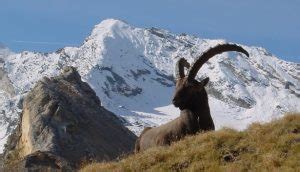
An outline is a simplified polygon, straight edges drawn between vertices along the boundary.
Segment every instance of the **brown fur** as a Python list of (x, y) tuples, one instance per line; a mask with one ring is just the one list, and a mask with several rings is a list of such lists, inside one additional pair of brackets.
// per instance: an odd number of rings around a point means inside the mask
[(161, 126), (152, 128), (150, 127), (145, 128), (136, 142), (135, 148), (135, 152), (143, 151), (151, 147), (169, 145), (173, 142), (179, 140), (187, 135), (194, 134), (201, 130), (204, 131), (210, 130), (214, 130), (215, 128), (210, 112), (207, 93), (204, 87), (208, 82), (210, 78), (206, 78), (199, 82), (195, 78), (196, 74), (203, 64), (215, 55), (227, 51), (236, 51), (241, 52), (249, 56), (248, 52), (241, 47), (233, 44), (225, 44), (223, 45), (219, 45), (206, 51), (199, 57), (197, 59), (189, 71), (188, 76), (184, 76), (184, 67), (189, 68), (188, 62), (183, 58), (179, 59), (176, 65), (176, 74), (177, 80), (176, 84), (175, 93), (172, 101), (173, 101), (174, 106), (179, 108), (181, 112), (179, 117)]

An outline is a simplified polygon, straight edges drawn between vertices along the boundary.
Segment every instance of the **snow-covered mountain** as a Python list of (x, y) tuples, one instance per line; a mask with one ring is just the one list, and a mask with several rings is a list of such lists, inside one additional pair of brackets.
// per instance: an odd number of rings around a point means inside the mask
[[(185, 57), (190, 62), (208, 48), (226, 42), (225, 40), (213, 40), (203, 39), (184, 34), (176, 35), (164, 30), (153, 28), (147, 29), (134, 27), (122, 21), (112, 19), (108, 19), (95, 26), (91, 34), (80, 47), (66, 47), (51, 53), (38, 53), (32, 52), (12, 53), (6, 48), (0, 48), (0, 138), (0, 151), (8, 135), (14, 126), (22, 107), (22, 98), (34, 85), (40, 79), (44, 76), (50, 76), (57, 75), (64, 66), (73, 66), (77, 67), (84, 80), (90, 84), (100, 98), (103, 106), (126, 119), (128, 128), (138, 134), (146, 126), (155, 126), (169, 121), (179, 116), (179, 111), (170, 103), (174, 88), (174, 80), (173, 75), (175, 62), (181, 57)], [(238, 129), (243, 129), (249, 124), (255, 121), (267, 121), (280, 116), (285, 112), (300, 111), (300, 64), (284, 61), (279, 59), (262, 48), (243, 46), (249, 53), (250, 58), (237, 53), (224, 53), (209, 60), (198, 73), (199, 78), (210, 76), (210, 82), (207, 88), (209, 95), (209, 102), (213, 119), (217, 128), (224, 127), (230, 127)]]

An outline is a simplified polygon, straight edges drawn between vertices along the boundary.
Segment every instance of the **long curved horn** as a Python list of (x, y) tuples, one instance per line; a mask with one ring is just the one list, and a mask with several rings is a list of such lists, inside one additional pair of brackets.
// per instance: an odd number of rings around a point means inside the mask
[(221, 44), (223, 45), (218, 45), (214, 47), (209, 49), (203, 53), (203, 54), (199, 56), (193, 64), (188, 73), (188, 79), (193, 79), (196, 77), (197, 73), (204, 63), (206, 62), (212, 57), (218, 54), (228, 51), (235, 51), (243, 53), (248, 57), (249, 57), (249, 53), (244, 49), (242, 47), (235, 44)]
[(175, 69), (176, 80), (177, 79), (185, 77), (184, 71), (184, 67), (189, 68), (190, 66), (190, 65), (185, 58), (181, 58), (177, 61)]

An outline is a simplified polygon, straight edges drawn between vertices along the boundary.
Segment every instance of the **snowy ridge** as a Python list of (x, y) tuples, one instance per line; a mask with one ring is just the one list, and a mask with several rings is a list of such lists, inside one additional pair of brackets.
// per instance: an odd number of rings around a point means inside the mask
[[(174, 66), (178, 58), (184, 57), (190, 62), (208, 48), (226, 42), (225, 40), (208, 40), (195, 37), (184, 34), (176, 35), (164, 30), (154, 28), (146, 29), (133, 27), (123, 21), (108, 19), (95, 26), (91, 34), (80, 47), (66, 47), (55, 52), (43, 54), (42, 53), (24, 52), (17, 54), (11, 53), (6, 49), (2, 56), (0, 51), (0, 69), (3, 73), (0, 79), (0, 141), (0, 151), (9, 133), (14, 126), (21, 109), (22, 98), (34, 85), (40, 79), (44, 76), (50, 76), (57, 75), (64, 66), (76, 66), (84, 81), (88, 82), (100, 98), (103, 106), (126, 119), (128, 128), (138, 134), (146, 126), (155, 126), (176, 118), (179, 114), (179, 110), (173, 107), (171, 100), (174, 88), (174, 80), (173, 76)], [(213, 58), (197, 73), (199, 78), (210, 76), (210, 82), (208, 87), (210, 108), (217, 129), (225, 126), (240, 129), (244, 129), (249, 124), (255, 121), (267, 121), (280, 116), (285, 112), (300, 111), (300, 64), (283, 61), (269, 53), (264, 48), (243, 46), (250, 54), (249, 58), (237, 53), (224, 53)], [(4, 87), (2, 83), (8, 83)]]

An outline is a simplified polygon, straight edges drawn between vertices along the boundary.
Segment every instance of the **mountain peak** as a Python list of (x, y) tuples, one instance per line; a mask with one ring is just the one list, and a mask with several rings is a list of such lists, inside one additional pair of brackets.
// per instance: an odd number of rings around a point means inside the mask
[(116, 19), (107, 19), (94, 26), (91, 36), (96, 36), (100, 34), (107, 33), (116, 33), (121, 31), (127, 28), (131, 27), (129, 24), (124, 21)]
[(111, 25), (119, 25), (117, 24), (121, 25), (119, 24), (123, 25), (127, 25), (129, 24), (125, 21), (117, 19), (109, 18), (111, 19), (106, 19), (102, 21), (97, 25), (96, 26), (102, 25), (106, 26)]

